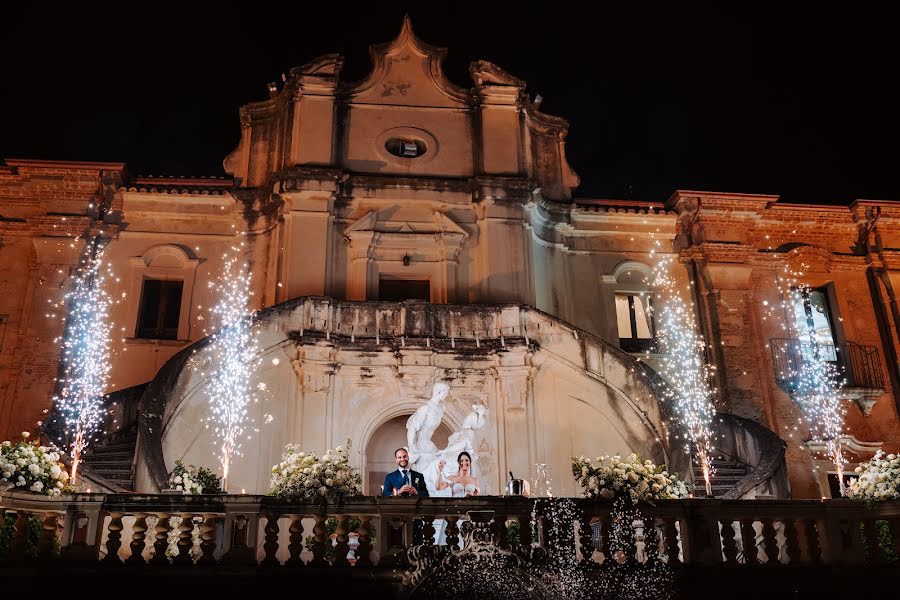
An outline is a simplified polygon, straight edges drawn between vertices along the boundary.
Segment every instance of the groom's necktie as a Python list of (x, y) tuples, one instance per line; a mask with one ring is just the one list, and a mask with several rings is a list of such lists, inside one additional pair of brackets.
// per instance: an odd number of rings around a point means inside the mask
[(410, 484), (409, 476), (409, 472), (407, 470), (403, 470), (404, 485), (405, 484), (406, 485)]

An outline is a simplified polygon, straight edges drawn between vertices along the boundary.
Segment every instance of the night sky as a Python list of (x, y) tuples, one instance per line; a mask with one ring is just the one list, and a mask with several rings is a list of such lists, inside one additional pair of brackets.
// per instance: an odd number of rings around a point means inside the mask
[(189, 15), (178, 10), (143, 15), (136, 4), (126, 12), (91, 15), (77, 9), (63, 14), (47, 5), (26, 14), (5, 13), (0, 46), (0, 158), (31, 158), (127, 162), (131, 174), (223, 175), (221, 160), (239, 141), (238, 106), (267, 98), (266, 83), (324, 53), (341, 53), (346, 59), (343, 78), (357, 80), (369, 73), (368, 44), (393, 40), (407, 11), (419, 36), (428, 43), (449, 48), (444, 72), (457, 84), (470, 88), (468, 65), (472, 60), (487, 59), (527, 82), (529, 92), (543, 95), (542, 111), (569, 119), (568, 158), (583, 181), (575, 197), (663, 201), (677, 188), (781, 195), (781, 202), (848, 204), (855, 198), (900, 200), (900, 177), (895, 177), (900, 131), (900, 100), (892, 85), (898, 76), (897, 37), (886, 15), (810, 14), (794, 19), (778, 13), (737, 16), (713, 22), (677, 12), (662, 14), (643, 4), (635, 13), (604, 12), (598, 3), (574, 10), (558, 2), (497, 4), (440, 3), (444, 11), (383, 2), (378, 11), (357, 12), (347, 3), (327, 2), (323, 8), (272, 9), (269, 3)]

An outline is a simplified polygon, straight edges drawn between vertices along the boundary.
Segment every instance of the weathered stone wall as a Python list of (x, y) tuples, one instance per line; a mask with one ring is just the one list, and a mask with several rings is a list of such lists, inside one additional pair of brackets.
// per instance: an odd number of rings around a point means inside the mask
[[(477, 469), (484, 494), (500, 493), (508, 471), (533, 477), (535, 463), (548, 463), (555, 492), (573, 496), (577, 492), (568, 474), (572, 455), (637, 452), (661, 462), (666, 460), (663, 420), (650, 382), (634, 371), (633, 359), (551, 317), (513, 305), (493, 308), (436, 306), (419, 303), (337, 303), (313, 299), (288, 303), (262, 314), (259, 362), (252, 379), (257, 398), (251, 405), (249, 435), (229, 477), (233, 488), (261, 494), (268, 489), (270, 471), (288, 442), (319, 452), (353, 440), (352, 462), (368, 475), (368, 461), (382, 463), (385, 459), (364, 454), (382, 425), (410, 415), (429, 398), (434, 381), (445, 380), (452, 386), (443, 420), (448, 431), (457, 430), (474, 403), (488, 407), (487, 424), (476, 433)], [(163, 410), (162, 431), (154, 431), (147, 420), (142, 420), (141, 436), (161, 445), (166, 470), (177, 460), (216, 467), (215, 443), (209, 428), (208, 363), (215, 359), (204, 345), (182, 367), (164, 396), (163, 407), (148, 397), (141, 407), (144, 415)], [(137, 489), (153, 489), (156, 483), (151, 472), (139, 470)], [(453, 318), (467, 334), (451, 338), (443, 326)], [(138, 462), (147, 462), (148, 452), (145, 442)], [(365, 481), (366, 490), (378, 482)]]
[[(828, 288), (835, 332), (839, 343), (849, 342), (878, 349), (878, 368), (885, 382), (884, 389), (868, 391), (876, 403), (868, 415), (860, 404), (846, 398), (846, 432), (851, 465), (872, 455), (858, 448), (857, 442), (881, 442), (891, 452), (899, 447), (897, 406), (890, 371), (896, 367), (888, 361), (895, 332), (880, 324), (866, 272), (882, 262), (877, 251), (871, 252), (865, 240), (860, 248), (859, 229), (852, 214), (858, 208), (778, 205), (774, 197), (678, 192), (670, 202), (680, 214), (680, 230), (676, 243), (688, 272), (696, 274), (698, 314), (712, 343), (709, 353), (722, 385), (721, 404), (725, 411), (763, 423), (788, 442), (787, 465), (794, 497), (829, 496), (826, 473), (834, 471), (834, 466), (807, 446), (810, 435), (798, 405), (779, 387), (774, 372), (770, 339), (791, 337), (790, 316), (781, 309), (782, 295), (792, 284), (785, 279), (785, 266), (795, 273), (795, 283)], [(881, 203), (887, 212), (897, 210), (887, 203)]]

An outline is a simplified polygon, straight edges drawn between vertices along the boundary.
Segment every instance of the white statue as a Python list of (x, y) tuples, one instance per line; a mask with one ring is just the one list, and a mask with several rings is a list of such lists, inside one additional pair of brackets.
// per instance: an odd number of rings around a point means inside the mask
[(420, 472), (426, 466), (435, 460), (438, 449), (432, 440), (432, 436), (442, 421), (444, 410), (443, 401), (449, 393), (450, 386), (444, 382), (439, 382), (434, 384), (431, 398), (410, 417), (407, 422), (407, 434), (408, 452), (410, 456), (410, 467)]
[(458, 460), (460, 452), (467, 452), (471, 460), (470, 472), (473, 476), (477, 476), (477, 466), (478, 454), (475, 447), (475, 439), (476, 431), (482, 428), (485, 423), (486, 406), (479, 404), (474, 404), (470, 413), (466, 416), (460, 429), (449, 435), (447, 447), (427, 455), (419, 464), (419, 471), (423, 474), (430, 493), (437, 497), (450, 494), (437, 489), (438, 465), (442, 462), (446, 464), (443, 473), (444, 478), (457, 472), (453, 468), (458, 466)]
[(447, 447), (439, 452), (439, 458), (449, 464), (456, 464), (459, 453), (464, 451), (469, 453), (472, 458), (472, 471), (474, 476), (477, 462), (477, 453), (475, 449), (475, 432), (483, 427), (485, 423), (486, 406), (479, 404), (474, 404), (470, 413), (466, 416), (460, 429), (449, 436)]

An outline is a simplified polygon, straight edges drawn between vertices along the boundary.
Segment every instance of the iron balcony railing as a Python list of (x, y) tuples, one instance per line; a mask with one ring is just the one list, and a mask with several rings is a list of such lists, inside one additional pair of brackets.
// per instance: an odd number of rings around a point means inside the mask
[(878, 350), (875, 346), (864, 346), (851, 342), (833, 345), (825, 344), (815, 344), (795, 339), (777, 338), (770, 340), (774, 371), (778, 385), (789, 392), (795, 391), (797, 384), (797, 374), (803, 371), (804, 362), (813, 360), (817, 352), (819, 357), (835, 365), (839, 376), (844, 381), (843, 388), (857, 388), (877, 390), (886, 388)]

